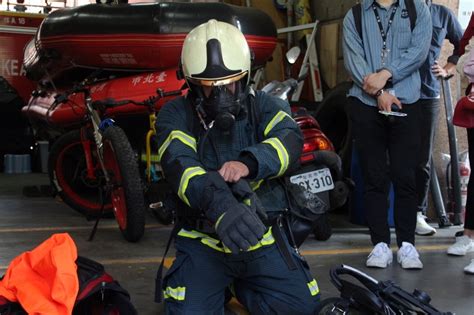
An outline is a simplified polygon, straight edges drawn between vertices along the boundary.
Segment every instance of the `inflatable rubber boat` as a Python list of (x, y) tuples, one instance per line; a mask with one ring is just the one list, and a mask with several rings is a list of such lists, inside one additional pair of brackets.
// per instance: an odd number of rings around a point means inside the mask
[[(181, 80), (176, 79), (176, 69), (168, 69), (163, 71), (155, 72), (141, 73), (136, 75), (108, 80), (102, 80), (90, 86), (91, 97), (93, 101), (99, 100), (112, 99), (119, 101), (128, 100), (143, 101), (152, 96), (156, 95), (156, 91), (160, 89), (164, 91), (175, 91), (181, 89), (185, 82)], [(72, 94), (68, 97), (68, 102), (59, 104), (55, 103), (56, 97), (63, 92), (49, 90), (47, 91), (42, 91), (31, 98), (29, 104), (23, 107), (22, 111), (34, 125), (40, 125), (44, 128), (63, 129), (69, 129), (76, 128), (83, 123), (86, 112), (84, 101), (84, 97), (82, 93)], [(129, 104), (123, 106), (107, 109), (105, 115), (116, 118), (122, 116), (147, 114), (146, 107)], [(154, 105), (158, 109), (170, 98), (162, 98)]]
[[(126, 71), (130, 72), (155, 71), (177, 66), (183, 41), (186, 35), (192, 28), (213, 18), (236, 25), (244, 34), (255, 56), (255, 65), (261, 65), (269, 59), (276, 45), (276, 28), (270, 17), (259, 9), (236, 6), (222, 3), (141, 3), (115, 5), (93, 4), (52, 12), (41, 24), (35, 37), (25, 48), (24, 66), (28, 78), (34, 80), (57, 80), (57, 84), (64, 84), (78, 76), (64, 74), (65, 71), (81, 69), (81, 75), (91, 69), (103, 69), (111, 71)], [(56, 79), (61, 74), (61, 81)]]

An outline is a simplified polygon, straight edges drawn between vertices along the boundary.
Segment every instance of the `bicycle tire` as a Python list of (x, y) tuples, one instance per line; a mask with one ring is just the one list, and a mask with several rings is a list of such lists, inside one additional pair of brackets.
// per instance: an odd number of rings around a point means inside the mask
[[(74, 130), (66, 133), (61, 136), (55, 141), (51, 147), (48, 158), (48, 172), (52, 187), (55, 193), (60, 196), (64, 203), (85, 216), (89, 219), (97, 218), (100, 214), (102, 203), (98, 190), (98, 183), (87, 182), (85, 177), (86, 171), (85, 157), (80, 135), (80, 130)], [(111, 215), (112, 209), (110, 202), (105, 203), (104, 212)]]
[(138, 168), (138, 161), (129, 141), (123, 130), (117, 126), (109, 126), (103, 133), (103, 141), (104, 163), (109, 173), (113, 188), (111, 194), (112, 203), (114, 214), (122, 234), (127, 241), (134, 242), (140, 240), (144, 233), (145, 219), (145, 205), (143, 185), (140, 176)]

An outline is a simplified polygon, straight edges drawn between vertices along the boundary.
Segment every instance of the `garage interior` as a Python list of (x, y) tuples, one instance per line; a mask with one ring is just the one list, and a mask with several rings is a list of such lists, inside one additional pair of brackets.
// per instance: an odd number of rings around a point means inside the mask
[[(40, 143), (32, 143), (30, 166), (26, 173), (10, 169), (3, 163), (3, 171), (0, 176), (0, 276), (6, 271), (10, 262), (18, 255), (32, 249), (55, 233), (69, 233), (77, 245), (79, 255), (98, 261), (130, 293), (131, 299), (139, 314), (163, 314), (163, 305), (154, 303), (154, 280), (173, 226), (160, 224), (150, 210), (146, 214), (145, 234), (138, 243), (127, 242), (121, 235), (113, 218), (101, 218), (93, 241), (87, 241), (95, 223), (72, 209), (57, 196), (52, 196), (50, 180), (44, 165), (44, 146), (41, 157)], [(305, 241), (301, 249), (319, 286), (323, 298), (339, 296), (339, 292), (332, 283), (329, 274), (331, 268), (344, 264), (357, 268), (378, 280), (392, 280), (407, 292), (419, 289), (429, 294), (432, 305), (445, 312), (460, 314), (473, 314), (474, 304), (474, 277), (463, 273), (463, 269), (474, 256), (471, 252), (462, 257), (446, 256), (446, 250), (454, 241), (455, 232), (462, 231), (462, 226), (456, 225), (446, 228), (438, 228), (436, 213), (432, 206), (428, 212), (429, 222), (438, 229), (434, 236), (416, 236), (416, 243), (425, 267), (421, 270), (404, 270), (395, 262), (386, 269), (372, 269), (365, 266), (366, 259), (371, 250), (367, 227), (354, 223), (360, 214), (351, 213), (350, 197), (347, 205), (330, 213), (332, 235), (327, 241), (320, 241), (311, 236)], [(342, 18), (356, 1), (352, 0), (314, 0), (310, 2), (311, 17), (320, 21), (316, 42), (321, 77), (325, 94), (331, 90), (347, 83), (348, 78), (343, 65), (341, 44)], [(446, 191), (445, 166), (441, 154), (449, 152), (445, 115), (442, 109), (439, 121), (439, 130), (433, 155), (443, 191)], [(223, 2), (240, 6), (250, 5), (267, 13), (278, 28), (288, 27), (286, 11), (277, 8), (277, 1), (267, 0), (249, 1), (229, 0)], [(21, 150), (16, 142), (15, 133), (24, 131), (23, 125), (18, 129), (11, 125), (11, 117), (19, 112), (2, 111), (0, 128), (5, 136), (0, 149), (2, 156), (16, 153)], [(284, 74), (283, 55), (287, 48), (287, 37), (280, 35), (278, 45), (265, 69), (264, 81), (281, 80)], [(308, 110), (317, 112), (320, 102), (315, 102), (315, 96), (310, 88), (311, 82), (307, 79), (301, 97), (308, 100)], [(226, 306), (226, 314), (249, 314), (237, 301), (233, 300)], [(456, 128), (459, 153), (468, 148), (464, 129)], [(457, 74), (451, 82), (454, 105), (463, 85)], [(460, 0), (434, 0), (457, 12)], [(175, 256), (172, 248), (164, 262), (167, 269)], [(446, 59), (453, 47), (447, 43), (443, 49), (442, 58)], [(27, 134), (24, 139), (32, 139), (32, 134)], [(24, 118), (17, 118), (22, 124), (26, 123)], [(392, 230), (392, 241), (396, 237)], [(391, 247), (396, 252), (396, 245)]]

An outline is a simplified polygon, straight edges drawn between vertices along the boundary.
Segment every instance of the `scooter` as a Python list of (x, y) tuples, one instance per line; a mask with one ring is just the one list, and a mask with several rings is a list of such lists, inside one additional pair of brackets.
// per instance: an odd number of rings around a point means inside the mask
[[(350, 182), (343, 177), (341, 158), (336, 153), (333, 145), (329, 139), (321, 130), (319, 124), (316, 120), (304, 107), (292, 106), (292, 114), (303, 133), (304, 139), (303, 151), (300, 159), (301, 167), (296, 171), (288, 175), (288, 179), (290, 183), (299, 185), (304, 187), (305, 198), (315, 205), (323, 213), (313, 223), (313, 232), (316, 239), (324, 241), (330, 238), (332, 231), (328, 216), (327, 211), (338, 208), (345, 204), (350, 190)], [(288, 101), (300, 82), (305, 79), (305, 75), (301, 75), (299, 79), (289, 78), (284, 81), (273, 81), (265, 85), (262, 89), (262, 91), (282, 99)], [(286, 54), (286, 59), (289, 64), (294, 64), (300, 53), (299, 47), (293, 47)]]

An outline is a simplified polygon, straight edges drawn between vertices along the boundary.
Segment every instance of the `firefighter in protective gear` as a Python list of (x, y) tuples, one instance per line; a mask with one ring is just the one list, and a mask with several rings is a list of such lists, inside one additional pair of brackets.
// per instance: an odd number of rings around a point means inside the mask
[[(287, 205), (284, 191), (276, 178), (281, 176), (298, 161), (303, 143), (302, 133), (291, 116), (288, 103), (250, 88), (251, 53), (245, 38), (239, 29), (229, 23), (211, 20), (193, 29), (185, 38), (181, 56), (182, 73), (189, 88), (187, 95), (168, 102), (159, 112), (157, 122), (158, 155), (165, 176), (183, 205), (178, 208), (178, 221), (182, 226), (175, 239), (176, 259), (164, 278), (163, 287), (167, 314), (224, 314), (225, 289), (231, 286), (233, 295), (253, 314), (313, 314), (319, 303), (319, 289), (304, 259), (290, 246), (285, 234), (269, 222)], [(243, 180), (248, 181), (257, 194), (267, 214), (261, 214), (242, 185)]]

